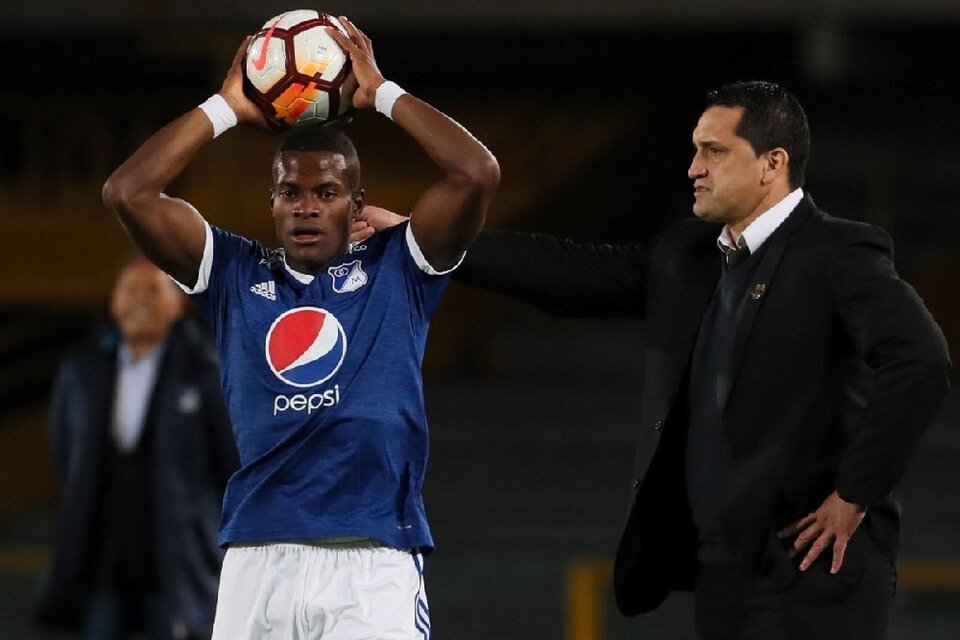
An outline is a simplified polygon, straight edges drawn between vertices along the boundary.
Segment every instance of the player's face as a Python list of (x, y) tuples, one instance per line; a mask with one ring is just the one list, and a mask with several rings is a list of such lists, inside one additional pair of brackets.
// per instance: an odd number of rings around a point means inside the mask
[(277, 236), (285, 251), (288, 264), (294, 269), (303, 273), (318, 274), (335, 258), (347, 250), (351, 224), (363, 207), (363, 192), (353, 186), (352, 174), (342, 154), (310, 151), (306, 152), (284, 152), (279, 154), (274, 170), (274, 184), (271, 201)]
[(735, 133), (743, 111), (742, 107), (718, 107), (709, 107), (702, 115), (692, 135), (695, 154), (688, 171), (688, 176), (693, 180), (694, 196), (693, 212), (699, 217), (706, 220), (723, 222), (732, 226), (748, 218), (758, 210), (766, 194), (762, 181), (766, 159), (756, 154), (748, 141)]
[(172, 323), (180, 316), (183, 308), (183, 300), (172, 281), (158, 268), (146, 260), (137, 260), (126, 267), (122, 272), (114, 288), (111, 306), (112, 315), (118, 324), (125, 342), (151, 345), (161, 342), (166, 336)]

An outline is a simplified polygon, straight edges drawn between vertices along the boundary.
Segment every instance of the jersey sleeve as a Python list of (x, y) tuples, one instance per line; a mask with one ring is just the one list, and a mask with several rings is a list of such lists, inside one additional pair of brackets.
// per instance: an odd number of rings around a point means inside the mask
[(434, 268), (426, 259), (415, 238), (409, 220), (395, 228), (397, 230), (390, 242), (403, 242), (403, 271), (409, 294), (414, 303), (416, 311), (425, 319), (430, 319), (438, 306), (449, 280), (449, 275), (459, 266), (466, 254), (460, 258), (456, 265), (446, 270), (440, 271)]
[(238, 272), (244, 262), (244, 257), (255, 257), (256, 247), (252, 241), (212, 225), (205, 221), (206, 231), (206, 238), (203, 255), (195, 286), (191, 288), (176, 282), (190, 296), (203, 316), (207, 319), (216, 334), (220, 329), (217, 319), (224, 316), (223, 312), (229, 300), (230, 283), (237, 280)]
[(441, 271), (437, 270), (428, 262), (414, 236), (411, 226), (408, 221), (406, 225), (405, 238), (408, 249), (412, 258), (419, 269), (428, 275), (446, 275), (451, 273), (460, 266), (466, 255), (466, 251), (462, 254), (457, 262), (451, 268)]
[(205, 220), (203, 220), (205, 231), (205, 240), (203, 254), (196, 281), (194, 286), (190, 287), (179, 281), (171, 276), (171, 280), (181, 289), (187, 294), (191, 295), (203, 292), (207, 288), (208, 284), (211, 267), (213, 251), (213, 243), (212, 230), (210, 224)]

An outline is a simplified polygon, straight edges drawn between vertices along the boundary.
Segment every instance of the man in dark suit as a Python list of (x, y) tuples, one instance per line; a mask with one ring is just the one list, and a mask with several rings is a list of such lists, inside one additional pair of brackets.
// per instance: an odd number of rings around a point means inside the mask
[[(900, 513), (891, 493), (946, 390), (949, 363), (944, 337), (914, 290), (896, 275), (889, 236), (876, 227), (831, 217), (818, 209), (802, 189), (809, 147), (806, 113), (793, 95), (771, 82), (742, 82), (708, 94), (708, 104), (693, 133), (694, 157), (690, 166), (696, 218), (672, 225), (653, 244), (638, 246), (582, 245), (540, 234), (482, 233), (458, 271), (458, 281), (512, 295), (560, 315), (641, 317), (647, 334), (646, 373), (633, 499), (615, 563), (615, 592), (620, 611), (632, 616), (656, 608), (672, 590), (695, 590), (697, 635), (705, 639), (870, 639), (883, 637), (894, 587)], [(381, 211), (370, 209), (372, 227), (382, 226)]]
[(63, 363), (52, 394), (50, 411), (51, 443), (63, 498), (51, 567), (39, 602), (38, 619), (47, 625), (69, 629), (98, 640), (123, 640), (142, 630), (150, 640), (210, 637), (221, 561), (216, 535), (225, 483), (238, 464), (230, 423), (221, 397), (217, 359), (208, 337), (192, 322), (182, 319), (183, 298), (171, 280), (151, 263), (139, 258), (123, 268), (113, 293), (111, 311), (116, 324), (98, 331), (91, 342)]

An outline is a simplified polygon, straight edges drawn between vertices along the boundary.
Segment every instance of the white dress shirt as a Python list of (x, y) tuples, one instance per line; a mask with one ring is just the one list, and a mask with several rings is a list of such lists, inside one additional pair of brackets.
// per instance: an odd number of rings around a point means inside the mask
[(115, 444), (122, 453), (128, 454), (134, 451), (139, 443), (143, 430), (146, 416), (164, 349), (161, 345), (138, 360), (134, 360), (130, 349), (124, 342), (118, 351), (117, 360), (117, 370), (113, 412), (113, 425), (112, 432)]
[[(750, 253), (755, 253), (769, 237), (783, 222), (802, 200), (804, 194), (802, 188), (797, 188), (772, 207), (753, 220), (743, 231), (741, 235)], [(735, 244), (729, 235), (729, 225), (725, 225), (716, 241), (720, 250), (735, 248)]]

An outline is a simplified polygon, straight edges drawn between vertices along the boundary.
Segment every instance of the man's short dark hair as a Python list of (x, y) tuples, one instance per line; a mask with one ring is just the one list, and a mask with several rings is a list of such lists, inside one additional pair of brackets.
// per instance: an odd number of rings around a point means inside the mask
[(346, 162), (347, 168), (354, 181), (352, 186), (357, 190), (360, 186), (360, 166), (358, 154), (352, 140), (341, 130), (334, 127), (317, 125), (292, 128), (284, 137), (277, 151), (274, 161), (275, 166), (281, 152), (329, 152), (342, 155)]
[(792, 93), (775, 83), (763, 81), (741, 81), (725, 85), (706, 94), (707, 107), (743, 107), (743, 112), (735, 133), (749, 142), (757, 155), (779, 147), (785, 149), (789, 157), (788, 171), (790, 187), (795, 190), (804, 184), (810, 149), (810, 136), (808, 119), (799, 101)]

